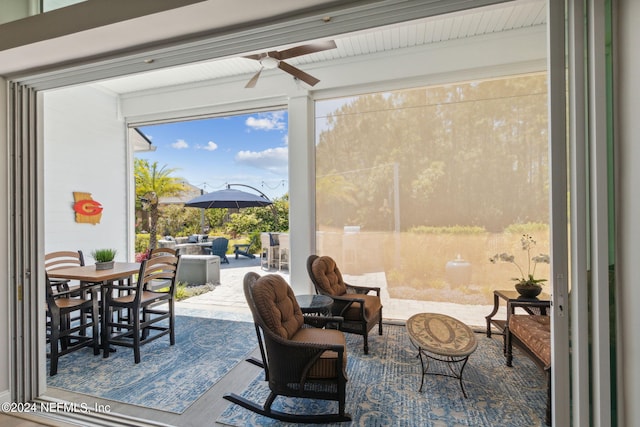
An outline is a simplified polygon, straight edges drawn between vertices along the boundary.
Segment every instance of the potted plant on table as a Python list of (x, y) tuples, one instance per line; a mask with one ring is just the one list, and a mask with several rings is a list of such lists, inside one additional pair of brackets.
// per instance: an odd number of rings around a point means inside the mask
[(499, 261), (508, 262), (514, 264), (520, 273), (519, 277), (511, 278), (516, 282), (515, 287), (517, 292), (522, 296), (526, 298), (533, 298), (540, 294), (542, 290), (542, 284), (547, 279), (535, 279), (535, 270), (538, 263), (550, 263), (549, 255), (542, 253), (531, 258), (531, 251), (536, 244), (536, 242), (533, 237), (527, 234), (523, 234), (521, 241), (522, 249), (527, 252), (527, 268), (526, 275), (522, 268), (515, 260), (514, 255), (505, 253), (497, 254), (490, 258), (490, 262), (495, 264)]
[(117, 252), (115, 249), (97, 249), (91, 252), (91, 256), (95, 259), (96, 263), (96, 270), (104, 270), (113, 268), (114, 264), (114, 259)]

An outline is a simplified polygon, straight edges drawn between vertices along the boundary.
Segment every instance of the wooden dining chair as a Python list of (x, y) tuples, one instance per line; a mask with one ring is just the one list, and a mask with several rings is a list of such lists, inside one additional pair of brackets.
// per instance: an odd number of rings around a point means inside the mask
[[(72, 267), (84, 266), (85, 262), (82, 250), (76, 251), (56, 251), (45, 254), (45, 271), (49, 272), (58, 269)], [(83, 287), (87, 284), (66, 279), (59, 279), (49, 278), (50, 282), (54, 285), (53, 290), (56, 293), (64, 292), (64, 297), (68, 298), (77, 297), (87, 298), (87, 294), (83, 294)], [(91, 309), (81, 311), (72, 317), (64, 319), (64, 325), (68, 325), (73, 321), (77, 321), (81, 316), (83, 322), (86, 322), (86, 317), (91, 315)]]
[[(93, 346), (95, 355), (99, 354), (99, 336), (98, 293), (99, 285), (83, 286), (82, 297), (68, 297), (75, 291), (71, 290), (59, 290), (59, 284), (50, 280), (45, 272), (46, 282), (47, 341), (51, 347), (47, 355), (50, 359), (50, 376), (57, 375), (59, 357), (75, 351), (87, 346)], [(79, 314), (87, 310), (91, 311), (91, 316), (78, 316), (70, 323), (72, 313)], [(87, 334), (90, 327), (92, 334)]]
[(151, 258), (161, 256), (177, 256), (178, 254), (178, 250), (176, 249), (164, 247), (159, 247), (161, 248), (155, 248), (149, 252), (149, 258)]
[[(45, 271), (50, 271), (62, 268), (78, 266), (84, 266), (85, 264), (83, 253), (80, 249), (76, 251), (56, 251), (45, 254)], [(69, 290), (73, 289), (77, 291), (80, 288), (81, 284), (71, 285), (69, 280), (61, 279), (50, 279), (51, 283), (56, 285), (56, 291), (61, 290)]]
[[(175, 295), (176, 275), (180, 259), (180, 255), (160, 255), (151, 257), (141, 263), (137, 283), (132, 286), (125, 286), (117, 284), (108, 284), (105, 294), (106, 317), (102, 324), (107, 328), (103, 335), (105, 342), (103, 343), (104, 357), (108, 357), (110, 345), (116, 345), (133, 348), (135, 364), (141, 361), (140, 346), (168, 334), (170, 338), (170, 345), (175, 345)], [(165, 290), (151, 290), (149, 286), (155, 281), (164, 281), (167, 285)], [(114, 318), (114, 312), (125, 310), (130, 314)], [(122, 295), (122, 291), (127, 291), (130, 293)]]
[[(152, 258), (162, 256), (176, 256), (179, 254), (179, 250), (170, 248), (156, 248), (151, 250), (149, 254), (149, 258)], [(154, 291), (168, 288), (170, 285), (170, 280), (162, 279), (156, 279), (146, 284), (146, 290)]]

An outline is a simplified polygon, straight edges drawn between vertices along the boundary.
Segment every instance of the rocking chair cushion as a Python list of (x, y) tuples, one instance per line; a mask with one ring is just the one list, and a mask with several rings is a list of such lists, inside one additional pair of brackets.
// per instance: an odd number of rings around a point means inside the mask
[[(326, 344), (346, 346), (346, 342), (344, 334), (338, 330), (309, 328), (301, 328), (291, 339), (292, 341), (304, 343)], [(338, 376), (336, 359), (338, 359), (338, 354), (334, 351), (325, 351), (309, 370), (308, 378), (313, 379), (332, 379)], [(346, 353), (343, 358), (343, 369), (346, 369), (347, 359)]]
[(257, 309), (269, 329), (284, 339), (291, 339), (299, 329), (301, 329), (304, 322), (303, 316), (294, 294), (292, 290), (286, 282), (274, 279), (269, 276), (265, 276), (262, 280), (256, 283), (253, 288)]
[(335, 262), (331, 257), (325, 256), (320, 256), (313, 264), (312, 271), (317, 281), (317, 285), (325, 292), (330, 295), (336, 296), (340, 296), (347, 293), (347, 287)]

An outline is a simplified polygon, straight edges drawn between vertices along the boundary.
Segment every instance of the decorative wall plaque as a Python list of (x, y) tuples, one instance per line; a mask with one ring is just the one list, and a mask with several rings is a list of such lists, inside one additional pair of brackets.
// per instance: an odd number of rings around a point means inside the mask
[(75, 220), (79, 223), (83, 223), (96, 224), (100, 222), (103, 209), (102, 205), (91, 197), (91, 193), (79, 192), (73, 192), (74, 200), (75, 202), (73, 208), (75, 212)]

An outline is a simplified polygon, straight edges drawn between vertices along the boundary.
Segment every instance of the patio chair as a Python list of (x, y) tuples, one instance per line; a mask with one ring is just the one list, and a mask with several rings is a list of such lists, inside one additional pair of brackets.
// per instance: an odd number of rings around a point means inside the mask
[[(226, 394), (224, 398), (245, 408), (264, 416), (286, 422), (323, 423), (350, 421), (351, 417), (345, 411), (346, 367), (347, 361), (345, 335), (338, 330), (306, 327), (305, 321), (317, 325), (318, 319), (325, 319), (325, 326), (342, 320), (338, 318), (317, 316), (303, 316), (292, 289), (280, 275), (270, 274), (261, 277), (253, 271), (244, 276), (244, 292), (254, 320), (262, 361), (249, 360), (264, 368), (265, 378), (269, 385), (270, 392), (263, 407), (235, 394)], [(329, 414), (294, 414), (272, 410), (271, 406), (278, 396), (283, 396), (338, 401), (338, 412)]]
[[(80, 249), (76, 251), (56, 251), (45, 254), (45, 271), (49, 272), (60, 268), (71, 267), (84, 266), (85, 264), (83, 253)], [(87, 295), (83, 293), (83, 288), (87, 283), (73, 283), (69, 280), (65, 279), (57, 279), (49, 278), (50, 282), (53, 286), (53, 293), (62, 293), (65, 298), (82, 297), (86, 299)], [(78, 313), (73, 317), (64, 319), (66, 326), (82, 317), (82, 322), (86, 322), (86, 316), (91, 316), (91, 310), (87, 309)], [(84, 335), (84, 330), (80, 332)]]
[[(79, 266), (84, 266), (85, 263), (82, 251), (78, 250), (79, 251), (56, 251), (45, 254), (45, 271), (49, 271), (61, 268)], [(55, 292), (74, 290), (76, 295), (80, 285), (70, 286), (70, 281), (63, 279), (50, 279), (50, 282), (56, 286)]]
[(179, 252), (177, 249), (162, 247), (164, 248), (156, 248), (152, 250), (149, 254), (149, 258), (151, 258), (159, 256), (177, 256)]
[(289, 234), (285, 233), (281, 233), (279, 236), (278, 264), (278, 270), (281, 270), (284, 265), (289, 270), (290, 247), (289, 238)]
[[(171, 279), (154, 279), (146, 284), (146, 289), (153, 291), (169, 287), (171, 283)], [(162, 256), (176, 256), (179, 254), (179, 250), (174, 249), (170, 248), (154, 248), (149, 254), (149, 258), (157, 257)]]
[(220, 263), (229, 263), (229, 261), (226, 254), (228, 250), (228, 239), (223, 237), (217, 237), (212, 242), (211, 247), (203, 247), (205, 253), (211, 255), (216, 255), (220, 257)]
[[(333, 316), (340, 316), (344, 318), (341, 328), (342, 331), (362, 335), (364, 342), (364, 353), (368, 355), (368, 332), (378, 323), (379, 335), (382, 335), (382, 304), (380, 298), (380, 287), (374, 287), (356, 286), (345, 283), (335, 261), (331, 257), (312, 255), (307, 259), (307, 270), (318, 294), (327, 295), (333, 298), (332, 312)], [(375, 291), (375, 295), (368, 294)]]
[[(88, 346), (93, 346), (95, 355), (99, 354), (99, 342), (98, 289), (100, 285), (96, 285), (83, 287), (82, 292), (85, 296), (70, 298), (71, 294), (78, 291), (70, 290), (60, 290), (59, 283), (50, 281), (48, 274), (45, 273), (46, 285), (47, 340), (51, 346), (47, 355), (50, 359), (49, 375), (53, 376), (57, 374), (58, 362), (59, 357)], [(74, 312), (80, 313), (90, 309), (91, 316), (78, 316), (78, 321), (70, 324), (69, 319)], [(91, 328), (91, 335), (86, 333)]]
[(260, 233), (261, 245), (261, 268), (266, 267), (267, 270), (275, 266), (278, 252), (279, 248), (278, 241), (274, 239), (271, 233), (265, 233)]
[[(164, 255), (162, 256), (153, 256), (141, 263), (136, 286), (125, 286), (113, 284), (107, 285), (105, 304), (107, 317), (103, 323), (106, 327), (106, 333), (102, 333), (106, 341), (103, 343), (104, 357), (109, 357), (109, 345), (118, 345), (134, 348), (134, 360), (136, 364), (140, 362), (140, 346), (168, 334), (170, 338), (170, 345), (175, 345), (175, 294), (176, 274), (179, 264), (180, 256)], [(164, 281), (168, 283), (167, 291), (156, 291), (148, 290), (150, 284), (155, 281)], [(129, 314), (114, 321), (113, 317), (114, 311), (126, 310)], [(121, 291), (130, 292), (125, 295), (121, 295)]]

